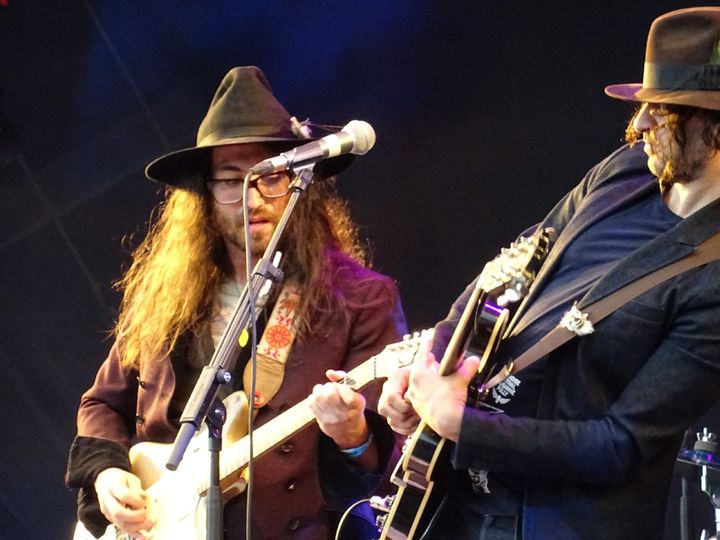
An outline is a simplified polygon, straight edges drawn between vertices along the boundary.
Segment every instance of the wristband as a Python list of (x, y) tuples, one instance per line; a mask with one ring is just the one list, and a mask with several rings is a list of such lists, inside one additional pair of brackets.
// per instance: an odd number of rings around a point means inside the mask
[(356, 447), (345, 449), (340, 449), (341, 452), (346, 456), (350, 458), (356, 458), (360, 456), (365, 453), (372, 443), (374, 439), (373, 435), (370, 430), (368, 437), (366, 441), (360, 445)]

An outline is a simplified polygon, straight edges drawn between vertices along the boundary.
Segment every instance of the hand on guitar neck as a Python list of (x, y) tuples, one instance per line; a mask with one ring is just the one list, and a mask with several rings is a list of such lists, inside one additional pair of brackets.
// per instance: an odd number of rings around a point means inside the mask
[[(322, 432), (333, 440), (340, 450), (345, 450), (359, 447), (368, 440), (370, 433), (364, 414), (366, 403), (364, 396), (350, 387), (345, 381), (346, 373), (341, 371), (329, 370), (325, 373), (330, 382), (316, 385), (313, 389), (309, 405)], [(376, 445), (371, 442), (367, 449), (355, 457), (351, 458), (367, 470), (374, 471), (378, 468), (377, 450)]]
[(456, 442), (459, 437), (461, 422), (467, 399), (467, 388), (472, 378), (477, 372), (479, 360), (475, 355), (462, 359), (454, 372), (444, 376), (439, 374), (439, 366), (432, 351), (432, 339), (425, 339), (412, 365), (400, 370), (385, 383), (379, 402), (379, 412), (386, 417), (391, 428), (400, 434), (409, 435), (415, 431), (421, 419), (440, 436)]

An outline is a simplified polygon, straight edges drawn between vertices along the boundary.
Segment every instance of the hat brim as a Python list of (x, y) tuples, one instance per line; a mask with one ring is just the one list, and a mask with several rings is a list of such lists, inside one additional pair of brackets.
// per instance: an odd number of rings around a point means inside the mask
[(657, 103), (682, 105), (711, 110), (720, 110), (720, 91), (712, 90), (662, 90), (647, 88), (643, 88), (642, 84), (638, 83), (629, 83), (627, 84), (619, 84), (607, 86), (605, 92), (607, 96), (625, 101)]
[[(183, 180), (193, 176), (204, 175), (209, 172), (211, 156), (214, 148), (236, 144), (265, 143), (289, 149), (318, 139), (275, 138), (271, 137), (243, 137), (232, 139), (226, 139), (207, 146), (191, 147), (171, 152), (160, 157), (148, 164), (145, 170), (145, 174), (148, 179), (173, 186), (180, 184)], [(355, 157), (351, 153), (319, 161), (313, 169), (317, 177), (326, 178), (337, 175), (351, 165)]]

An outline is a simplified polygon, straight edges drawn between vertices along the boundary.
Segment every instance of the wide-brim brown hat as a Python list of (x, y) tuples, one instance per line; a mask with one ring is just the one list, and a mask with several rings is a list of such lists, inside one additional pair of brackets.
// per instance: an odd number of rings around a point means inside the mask
[(720, 111), (720, 7), (697, 7), (673, 11), (659, 17), (652, 23), (648, 35), (642, 83), (617, 84), (605, 87), (605, 93), (614, 98), (629, 101), (674, 104)]
[[(317, 133), (319, 127), (299, 124), (275, 97), (263, 72), (254, 66), (232, 68), (223, 79), (198, 130), (196, 146), (172, 152), (155, 159), (146, 167), (145, 174), (149, 179), (174, 186), (190, 176), (203, 175), (209, 172), (212, 149), (221, 146), (262, 142), (277, 145), (281, 151), (315, 140), (328, 133)], [(349, 166), (354, 156), (346, 154), (321, 161), (315, 168), (316, 174), (323, 177), (334, 176)]]

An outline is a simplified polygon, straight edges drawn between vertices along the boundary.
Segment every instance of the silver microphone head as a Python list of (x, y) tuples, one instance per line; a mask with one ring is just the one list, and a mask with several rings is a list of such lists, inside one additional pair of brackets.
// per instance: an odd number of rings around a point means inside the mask
[(373, 148), (376, 140), (376, 135), (372, 126), (367, 122), (359, 120), (352, 120), (341, 130), (351, 135), (353, 139), (353, 146), (349, 153), (357, 155), (363, 155)]

